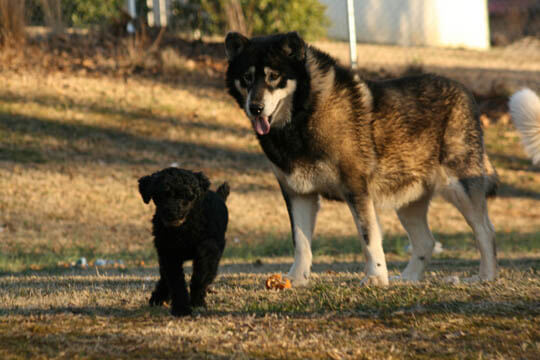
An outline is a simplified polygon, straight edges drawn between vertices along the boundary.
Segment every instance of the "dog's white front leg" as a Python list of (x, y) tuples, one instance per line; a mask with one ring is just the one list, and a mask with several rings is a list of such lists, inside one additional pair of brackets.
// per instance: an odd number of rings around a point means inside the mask
[(388, 285), (389, 281), (386, 262), (382, 244), (382, 235), (372, 199), (351, 199), (348, 203), (354, 219), (359, 235), (366, 262), (365, 269), (366, 277), (362, 280), (363, 284), (384, 285)]
[(318, 195), (293, 195), (283, 192), (290, 218), (293, 241), (295, 249), (294, 256), (294, 262), (287, 276), (291, 281), (294, 286), (302, 286), (307, 284), (310, 276), (312, 261), (311, 242), (315, 224), (316, 216), (320, 206)]

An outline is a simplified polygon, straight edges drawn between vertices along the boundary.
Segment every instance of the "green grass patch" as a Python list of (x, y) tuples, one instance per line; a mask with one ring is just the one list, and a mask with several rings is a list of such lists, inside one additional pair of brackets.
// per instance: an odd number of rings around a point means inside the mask
[[(99, 258), (113, 260), (122, 260), (126, 265), (142, 263), (157, 265), (157, 258), (152, 244), (149, 240), (148, 246), (136, 251), (114, 252), (101, 252), (92, 247), (76, 243), (67, 247), (59, 248), (53, 244), (45, 245), (28, 249), (21, 247), (17, 247), (9, 252), (0, 253), (0, 273), (25, 271), (35, 269), (53, 269), (64, 263), (73, 263), (84, 256), (88, 262), (92, 262)], [(227, 259), (234, 259), (250, 261), (260, 258), (285, 257), (292, 257), (294, 253), (292, 241), (288, 235), (273, 235), (256, 242), (246, 243), (235, 243), (229, 239), (223, 257)], [(317, 237), (313, 240), (312, 252), (314, 256), (330, 256), (357, 255), (361, 256), (362, 252), (358, 237)], [(435, 255), (434, 258), (444, 259), (475, 258), (479, 257), (472, 234), (436, 234), (436, 239), (442, 243), (445, 250), (440, 254)], [(498, 232), (497, 237), (497, 248), (500, 253), (525, 252), (538, 253), (540, 249), (540, 233)], [(399, 235), (386, 235), (383, 244), (387, 254), (400, 256), (407, 260), (409, 256), (405, 249), (409, 239)]]

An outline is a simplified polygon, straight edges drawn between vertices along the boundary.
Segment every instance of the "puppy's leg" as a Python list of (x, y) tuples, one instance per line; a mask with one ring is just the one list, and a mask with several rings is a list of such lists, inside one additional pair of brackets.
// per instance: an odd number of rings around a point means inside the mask
[(412, 255), (407, 266), (401, 275), (401, 279), (409, 281), (418, 281), (422, 279), (425, 267), (431, 258), (435, 241), (431, 232), (428, 226), (427, 217), (427, 213), (429, 206), (431, 196), (427, 195), (399, 209), (397, 213), (399, 220), (407, 232), (412, 248)]
[[(481, 255), (479, 277), (482, 280), (494, 280), (497, 273), (495, 235), (495, 230), (488, 216), (484, 185), (479, 179), (470, 178), (460, 181), (456, 180), (450, 183), (441, 193), (445, 199), (451, 203), (458, 209), (474, 232), (476, 243), (479, 249)], [(468, 191), (465, 191), (464, 182)]]
[(193, 274), (191, 280), (190, 286), (191, 306), (195, 307), (206, 306), (205, 298), (208, 287), (216, 277), (219, 263), (222, 253), (214, 241), (207, 241), (199, 245), (196, 256), (193, 261)]
[(161, 260), (159, 261), (160, 265), (160, 278), (157, 283), (149, 301), (150, 306), (162, 306), (163, 302), (169, 300), (169, 289), (167, 284), (166, 275), (163, 265)]
[(187, 291), (187, 285), (185, 279), (183, 268), (183, 264), (178, 260), (176, 256), (172, 256), (164, 254), (160, 254), (160, 261), (162, 261), (166, 281), (171, 299), (171, 314), (175, 316), (183, 316), (191, 314), (191, 309), (189, 305), (189, 295)]
[(282, 190), (288, 209), (291, 226), (293, 241), (295, 249), (294, 256), (294, 262), (287, 276), (291, 281), (294, 286), (302, 286), (307, 284), (310, 276), (312, 261), (311, 242), (315, 224), (316, 216), (320, 206), (318, 195), (292, 195)]
[(380, 227), (373, 202), (366, 193), (365, 195), (352, 195), (347, 197), (347, 202), (352, 213), (359, 235), (366, 262), (365, 269), (366, 277), (362, 281), (363, 284), (388, 285), (388, 275), (384, 252), (382, 245), (382, 237)]

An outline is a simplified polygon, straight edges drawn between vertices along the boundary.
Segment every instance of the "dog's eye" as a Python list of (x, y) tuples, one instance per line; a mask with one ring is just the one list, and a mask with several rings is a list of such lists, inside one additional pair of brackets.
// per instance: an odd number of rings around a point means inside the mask
[(280, 77), (281, 76), (277, 73), (273, 72), (269, 74), (269, 80), (273, 82), (277, 81)]
[(252, 74), (250, 72), (246, 72), (243, 76), (243, 79), (246, 84), (250, 84), (252, 80)]

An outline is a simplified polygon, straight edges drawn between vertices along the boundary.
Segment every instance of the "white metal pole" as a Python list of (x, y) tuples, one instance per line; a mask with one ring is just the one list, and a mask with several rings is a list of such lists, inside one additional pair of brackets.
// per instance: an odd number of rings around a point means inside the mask
[(147, 6), (150, 10), (147, 15), (148, 25), (151, 27), (155, 26), (155, 10), (154, 5), (155, 1), (153, 0), (147, 0)]
[(350, 55), (351, 67), (356, 70), (357, 64), (356, 38), (355, 20), (354, 9), (354, 0), (347, 0), (348, 25), (349, 35), (349, 43)]
[(160, 0), (159, 3), (159, 8), (160, 20), (159, 20), (161, 28), (162, 27), (166, 27), (168, 24), (168, 5), (166, 0)]
[(135, 0), (127, 0), (127, 4), (128, 14), (130, 15), (131, 19), (127, 25), (127, 32), (131, 34), (135, 32), (135, 27), (132, 20), (136, 18), (136, 5)]

